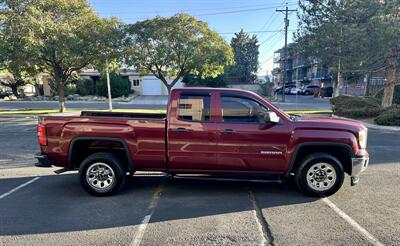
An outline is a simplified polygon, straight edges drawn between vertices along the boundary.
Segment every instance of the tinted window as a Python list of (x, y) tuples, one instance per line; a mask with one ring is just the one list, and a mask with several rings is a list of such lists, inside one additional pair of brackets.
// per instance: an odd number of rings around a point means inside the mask
[(261, 119), (268, 110), (258, 103), (250, 99), (239, 97), (234, 97), (222, 96), (222, 114), (224, 122), (246, 122), (257, 123), (261, 122)]
[(181, 95), (179, 100), (178, 107), (178, 119), (182, 120), (191, 121), (210, 121), (210, 95)]

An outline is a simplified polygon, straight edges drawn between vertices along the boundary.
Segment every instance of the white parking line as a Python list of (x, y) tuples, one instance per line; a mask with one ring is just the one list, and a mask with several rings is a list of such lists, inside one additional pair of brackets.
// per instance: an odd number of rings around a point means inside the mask
[(139, 226), (138, 230), (135, 235), (130, 245), (131, 246), (139, 246), (142, 240), (147, 226), (151, 218), (160, 198), (162, 192), (164, 188), (165, 180), (166, 179), (163, 179), (160, 184), (157, 188), (148, 207), (150, 211), (150, 213), (144, 217)]
[(30, 180), (25, 183), (24, 183), (13, 189), (1, 195), (0, 196), (0, 200), (6, 197), (22, 188), (38, 180), (39, 178), (40, 180), (40, 177), (36, 177)]
[(322, 198), (322, 201), (326, 204), (332, 209), (342, 218), (347, 222), (355, 229), (361, 233), (370, 243), (376, 246), (383, 246), (384, 244), (382, 243), (365, 229), (360, 225), (353, 219), (344, 212), (339, 208), (332, 202), (327, 198)]

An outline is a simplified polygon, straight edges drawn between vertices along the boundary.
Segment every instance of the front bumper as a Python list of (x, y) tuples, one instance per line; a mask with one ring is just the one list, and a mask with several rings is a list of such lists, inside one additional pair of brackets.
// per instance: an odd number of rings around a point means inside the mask
[(353, 186), (357, 184), (359, 180), (359, 175), (368, 167), (369, 161), (369, 157), (367, 156), (361, 156), (363, 157), (358, 157), (352, 158), (352, 164), (351, 181), (351, 185)]
[(52, 165), (49, 160), (47, 156), (45, 155), (40, 154), (42, 153), (36, 153), (34, 157), (39, 161), (34, 165), (37, 167), (52, 167)]

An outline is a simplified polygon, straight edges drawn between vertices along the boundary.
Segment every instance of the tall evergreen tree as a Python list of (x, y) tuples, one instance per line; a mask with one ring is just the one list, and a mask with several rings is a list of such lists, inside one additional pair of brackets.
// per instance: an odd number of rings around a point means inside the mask
[(231, 46), (233, 50), (234, 54), (235, 65), (232, 66), (230, 70), (230, 75), (235, 77), (247, 83), (253, 82), (256, 78), (256, 74), (259, 65), (258, 61), (259, 53), (259, 46), (257, 37), (255, 35), (251, 36), (247, 33), (242, 30), (238, 33), (235, 34), (231, 41)]
[(300, 2), (300, 22), (299, 29), (295, 36), (297, 50), (305, 56), (315, 58), (325, 65), (335, 69), (336, 73), (334, 85), (334, 96), (338, 96), (343, 73), (368, 73), (378, 71), (385, 71), (388, 82), (385, 87), (385, 94), (383, 102), (384, 107), (390, 106), (395, 84), (398, 78), (399, 61), (397, 62), (399, 57), (400, 33), (400, 1), (356, 0), (306, 0)]

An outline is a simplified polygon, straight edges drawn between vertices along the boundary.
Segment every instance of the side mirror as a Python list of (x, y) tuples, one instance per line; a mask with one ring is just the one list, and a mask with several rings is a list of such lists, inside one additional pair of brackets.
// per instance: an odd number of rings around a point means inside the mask
[(264, 119), (263, 118), (264, 122), (265, 123), (271, 123), (275, 124), (279, 123), (280, 119), (275, 112), (270, 111), (266, 113), (265, 112)]

